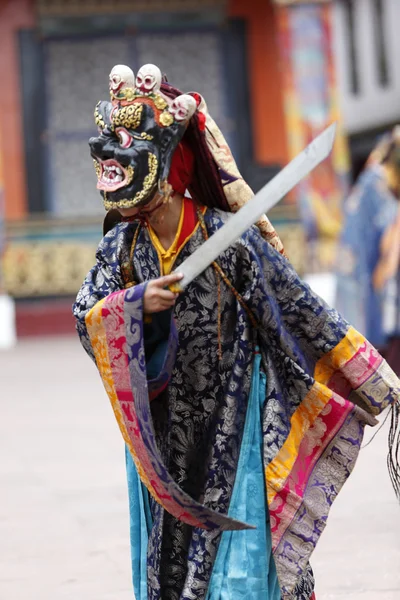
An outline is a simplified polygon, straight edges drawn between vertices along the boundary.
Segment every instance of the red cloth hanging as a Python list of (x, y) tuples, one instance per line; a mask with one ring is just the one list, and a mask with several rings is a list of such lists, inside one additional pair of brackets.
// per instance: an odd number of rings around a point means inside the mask
[(168, 180), (174, 191), (180, 194), (184, 195), (185, 191), (190, 185), (193, 177), (194, 167), (194, 155), (188, 144), (182, 140), (178, 145), (173, 155)]

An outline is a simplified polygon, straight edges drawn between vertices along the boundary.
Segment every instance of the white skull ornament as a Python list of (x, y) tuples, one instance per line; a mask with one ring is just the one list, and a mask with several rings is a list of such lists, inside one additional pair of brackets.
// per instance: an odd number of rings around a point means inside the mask
[(188, 94), (182, 94), (173, 100), (172, 104), (169, 108), (169, 112), (173, 115), (176, 122), (181, 122), (188, 121), (192, 117), (195, 112), (197, 108), (197, 104), (194, 98)]
[(109, 87), (111, 95), (115, 97), (124, 89), (134, 89), (135, 85), (135, 77), (133, 71), (128, 66), (124, 65), (115, 65), (111, 71), (109, 77)]
[(143, 95), (148, 95), (158, 93), (161, 87), (162, 75), (160, 69), (156, 65), (150, 64), (146, 64), (139, 69), (136, 79), (136, 89)]

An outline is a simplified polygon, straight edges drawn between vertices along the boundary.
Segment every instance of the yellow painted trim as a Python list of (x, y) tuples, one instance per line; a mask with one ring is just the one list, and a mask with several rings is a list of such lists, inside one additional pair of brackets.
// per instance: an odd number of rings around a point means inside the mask
[(172, 252), (175, 247), (176, 246), (182, 229), (184, 217), (184, 202), (182, 201), (181, 211), (180, 213), (180, 217), (177, 230), (174, 240), (169, 248), (165, 249), (162, 245), (157, 235), (154, 230), (150, 224), (148, 226), (152, 239), (159, 249), (163, 255), (167, 255)]
[[(159, 240), (157, 235), (151, 226), (149, 225), (148, 229), (151, 241), (157, 253), (159, 259), (161, 275), (165, 275), (170, 273), (181, 251), (196, 232), (200, 224), (198, 221), (193, 230), (185, 239), (176, 251), (175, 248), (181, 234), (184, 221), (184, 202), (182, 202), (182, 208), (180, 218), (176, 235), (172, 244), (168, 250), (165, 250)], [(168, 259), (175, 250), (175, 256), (173, 256), (169, 265), (168, 264)], [(201, 211), (203, 215), (207, 212), (207, 207), (203, 207)], [(182, 291), (181, 289), (176, 291)]]
[(173, 253), (175, 253), (177, 244), (181, 233), (184, 220), (184, 208), (185, 204), (182, 200), (182, 204), (179, 222), (175, 237), (171, 245), (167, 250), (162, 245), (156, 233), (149, 223), (148, 227), (150, 238), (157, 252), (158, 256), (160, 260), (160, 265), (163, 276), (170, 273), (172, 268), (173, 260)]

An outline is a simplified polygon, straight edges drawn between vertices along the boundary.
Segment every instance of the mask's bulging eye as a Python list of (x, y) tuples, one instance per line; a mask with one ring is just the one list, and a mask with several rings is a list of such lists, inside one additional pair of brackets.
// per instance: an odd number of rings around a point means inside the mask
[(132, 136), (123, 128), (117, 128), (116, 130), (116, 134), (118, 138), (119, 142), (119, 145), (123, 148), (129, 148), (132, 142)]

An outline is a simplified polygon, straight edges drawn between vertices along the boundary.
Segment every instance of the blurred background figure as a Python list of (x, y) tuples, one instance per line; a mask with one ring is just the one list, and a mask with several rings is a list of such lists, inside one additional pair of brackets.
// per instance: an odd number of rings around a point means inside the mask
[(371, 154), (351, 193), (344, 204), (344, 224), (338, 251), (337, 308), (358, 330), (371, 338), (374, 344), (384, 350), (390, 337), (395, 336), (398, 307), (396, 276), (399, 262), (400, 240), (399, 202), (400, 190), (400, 127), (398, 126), (381, 139)]
[(377, 290), (384, 290), (385, 295), (384, 304), (384, 329), (386, 336), (384, 354), (388, 362), (396, 373), (400, 374), (400, 213), (399, 206), (397, 206), (396, 217), (393, 221), (386, 229), (382, 238), (380, 259), (374, 273), (373, 283)]

